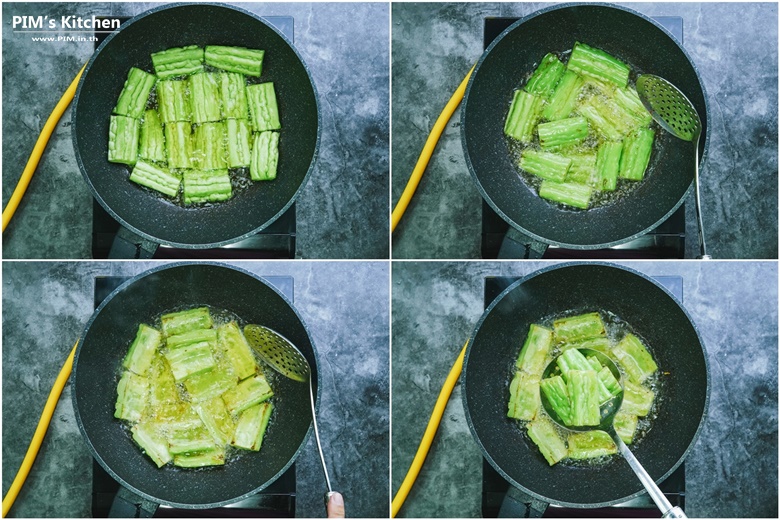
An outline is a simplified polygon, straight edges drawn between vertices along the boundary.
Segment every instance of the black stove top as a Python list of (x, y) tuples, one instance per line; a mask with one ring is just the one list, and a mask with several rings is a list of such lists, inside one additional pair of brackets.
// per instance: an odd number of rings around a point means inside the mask
[[(295, 203), (290, 208), (267, 228), (248, 238), (219, 248), (205, 249), (182, 249), (166, 246), (157, 247), (152, 258), (161, 259), (276, 259), (295, 258), (296, 248), (296, 229), (297, 225)], [(92, 257), (98, 259), (108, 258), (118, 233), (126, 240), (125, 246), (130, 249), (115, 249), (113, 257), (142, 257), (145, 253), (139, 248), (134, 245), (144, 241), (128, 230), (120, 231), (120, 224), (110, 216), (98, 202), (93, 199), (92, 244)], [(294, 39), (294, 19), (288, 16), (269, 16), (262, 19), (283, 33), (292, 43)], [(95, 32), (95, 50), (110, 35), (105, 32)], [(120, 25), (131, 18), (114, 16), (96, 18), (101, 19), (109, 18), (120, 20)]]
[[(244, 500), (220, 508), (195, 510), (189, 509), (179, 509), (167, 506), (160, 506), (155, 513), (154, 517), (182, 517), (186, 518), (203, 517), (235, 517), (258, 518), (274, 517), (295, 518), (296, 484), (295, 463), (275, 481), (261, 492)], [(115, 497), (121, 486), (93, 458), (92, 513), (93, 517), (108, 517)], [(130, 277), (102, 276), (95, 279), (94, 292), (94, 306), (96, 309), (106, 297)], [(294, 278), (286, 276), (270, 276), (263, 279), (284, 294), (290, 301), (294, 301)]]
[[(685, 206), (684, 204), (658, 227), (639, 238), (609, 249), (589, 250), (571, 250), (549, 246), (542, 258), (549, 259), (622, 259), (685, 258)], [(510, 225), (500, 217), (483, 198), (482, 205), (482, 226), (481, 249), (482, 259), (497, 259), (505, 235)], [(489, 17), (484, 20), (483, 43), (484, 49), (507, 28), (519, 19), (514, 17)], [(673, 35), (679, 42), (683, 43), (683, 21), (681, 17), (660, 17), (652, 17)]]
[[(658, 518), (662, 515), (652, 500), (646, 493), (627, 502), (604, 508), (580, 509), (568, 508), (550, 505), (545, 512), (544, 517), (584, 517), (599, 518), (632, 517)], [(510, 484), (483, 458), (482, 499), (482, 516), (486, 518), (497, 518), (499, 511)], [(672, 505), (685, 509), (685, 464), (683, 463), (666, 479), (659, 486)], [(504, 290), (517, 281), (519, 277), (486, 277), (484, 288), (484, 307), (487, 308)], [(678, 276), (658, 276), (652, 278), (667, 289), (681, 302), (683, 301), (683, 278)]]

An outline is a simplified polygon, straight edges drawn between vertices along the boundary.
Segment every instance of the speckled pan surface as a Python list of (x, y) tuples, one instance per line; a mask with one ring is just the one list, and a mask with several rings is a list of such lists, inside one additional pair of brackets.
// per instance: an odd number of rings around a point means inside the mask
[(612, 312), (631, 325), (636, 332), (647, 341), (661, 370), (670, 373), (664, 377), (660, 393), (662, 404), (647, 436), (632, 450), (648, 472), (657, 481), (662, 480), (678, 467), (695, 443), (706, 417), (709, 401), (709, 371), (703, 344), (697, 328), (686, 311), (667, 290), (646, 276), (630, 269), (602, 263), (573, 264), (558, 265), (534, 272), (506, 289), (487, 309), (476, 326), (464, 361), (463, 402), (470, 430), (490, 464), (508, 481), (533, 497), (545, 502), (573, 507), (598, 507), (618, 503), (644, 492), (644, 488), (627, 465), (617, 458), (605, 466), (597, 468), (574, 468), (557, 465), (551, 467), (527, 438), (517, 422), (506, 417), (509, 381), (513, 364), (531, 323), (538, 323), (544, 318), (572, 309), (602, 310)]
[(573, 249), (597, 249), (626, 242), (651, 230), (669, 217), (684, 201), (693, 180), (695, 160), (693, 145), (658, 132), (658, 143), (651, 159), (647, 180), (628, 196), (609, 206), (589, 211), (566, 211), (540, 198), (523, 182), (511, 160), (503, 133), (504, 120), (515, 89), (520, 87), (542, 57), (549, 52), (561, 52), (571, 49), (577, 40), (604, 50), (629, 64), (633, 73), (653, 73), (669, 80), (690, 97), (702, 119), (703, 131), (700, 148), (704, 165), (708, 145), (707, 122), (709, 118), (706, 92), (695, 64), (679, 43), (655, 21), (630, 9), (606, 4), (565, 4), (538, 11), (516, 22), (494, 41), (480, 58), (467, 90), (461, 115), (461, 136), (467, 165), (482, 196), (504, 220), (536, 240)]
[[(242, 9), (222, 4), (170, 4), (147, 11), (133, 18), (103, 42), (89, 62), (78, 89), (73, 110), (73, 142), (79, 167), (94, 197), (115, 219), (136, 233), (153, 241), (185, 248), (214, 247), (237, 241), (267, 227), (293, 203), (313, 168), (320, 142), (320, 114), (316, 90), (308, 69), (295, 49), (282, 34), (255, 15)], [(124, 165), (109, 163), (106, 159), (109, 117), (123, 86), (128, 70), (133, 66), (152, 71), (150, 54), (167, 48), (192, 45), (216, 44), (260, 48), (266, 51), (261, 81), (274, 81), (282, 126), (277, 180), (255, 183), (226, 202), (207, 207), (187, 208), (175, 205), (140, 188), (127, 180), (128, 170)]]
[[(303, 448), (310, 433), (311, 415), (300, 411), (309, 409), (308, 386), (280, 376), (270, 380), (276, 392), (275, 410), (260, 452), (250, 452), (222, 467), (188, 470), (167, 466), (159, 468), (134, 444), (123, 422), (113, 418), (117, 382), (122, 361), (140, 323), (151, 323), (160, 314), (190, 306), (207, 305), (232, 312), (246, 322), (262, 324), (284, 335), (300, 349), (312, 367), (313, 381), (317, 384), (318, 365), (316, 352), (308, 330), (296, 310), (280, 292), (249, 272), (222, 264), (206, 263), (176, 263), (144, 272), (125, 283), (104, 300), (92, 316), (82, 335), (74, 364), (73, 385), (73, 405), (79, 428), (95, 458), (110, 475), (133, 492), (154, 502), (192, 509), (221, 506), (239, 500), (268, 486), (294, 462)], [(318, 403), (320, 389), (315, 385)]]

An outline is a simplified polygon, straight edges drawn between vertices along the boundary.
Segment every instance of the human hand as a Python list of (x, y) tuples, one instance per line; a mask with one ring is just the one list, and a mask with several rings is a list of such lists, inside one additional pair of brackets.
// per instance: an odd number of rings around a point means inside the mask
[(327, 514), (327, 518), (345, 518), (345, 509), (343, 497), (339, 492), (333, 492), (328, 494), (326, 505)]

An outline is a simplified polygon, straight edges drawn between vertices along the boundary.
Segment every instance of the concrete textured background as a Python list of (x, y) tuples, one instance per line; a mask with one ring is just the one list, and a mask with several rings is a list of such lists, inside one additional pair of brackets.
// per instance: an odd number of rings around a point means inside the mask
[[(309, 180), (297, 200), (297, 255), (306, 258), (385, 258), (389, 257), (388, 223), (389, 171), (389, 5), (381, 3), (336, 4), (332, 3), (240, 3), (240, 7), (262, 16), (293, 16), (295, 21), (295, 46), (309, 67), (321, 100), (322, 134), (319, 158)], [(160, 4), (157, 3), (8, 3), (3, 6), (3, 207), (7, 203), (43, 125), (57, 101), (94, 49), (93, 42), (33, 42), (30, 35), (14, 34), (11, 24), (12, 15), (84, 16), (101, 15), (132, 16)], [(92, 198), (76, 164), (71, 138), (71, 112), (69, 108), (60, 120), (15, 219), (3, 237), (4, 258), (90, 258)]]
[[(388, 517), (389, 472), (389, 268), (387, 262), (303, 262), (247, 262), (233, 264), (262, 276), (286, 275), (294, 277), (295, 306), (308, 326), (320, 356), (323, 385), (318, 422), (333, 488), (344, 493), (348, 515), (360, 517)], [(24, 456), (51, 387), (75, 339), (81, 334), (93, 310), (93, 292), (95, 276), (132, 276), (155, 266), (158, 262), (3, 262), (2, 399), (2, 481), (4, 497)], [(92, 458), (75, 422), (69, 382), (60, 400), (35, 465), (10, 514), (16, 517), (91, 517)], [(297, 517), (324, 517), (323, 494), (327, 491), (313, 434), (296, 462), (297, 484)]]
[[(701, 172), (703, 218), (709, 253), (715, 258), (777, 259), (778, 249), (777, 69), (778, 13), (776, 3), (629, 3), (621, 4), (649, 16), (681, 16), (684, 22), (684, 46), (698, 67), (709, 96), (711, 116), (709, 157)], [(483, 18), (488, 17), (521, 17), (553, 4), (525, 2), (517, 3), (397, 3), (392, 5), (392, 204), (398, 200), (430, 130), (448, 99), (483, 51)], [(393, 258), (480, 258), (481, 198), (465, 164), (460, 135), (460, 109), (449, 122), (408, 211), (393, 236)], [(698, 249), (693, 196), (686, 201), (686, 258), (695, 258)]]
[[(778, 517), (778, 278), (776, 262), (677, 262), (635, 262), (625, 265), (651, 276), (674, 275), (683, 277), (683, 303), (702, 335), (710, 365), (711, 390), (709, 412), (698, 440), (686, 459), (686, 513), (692, 517)], [(524, 276), (553, 262), (394, 262), (392, 270), (392, 492), (396, 492), (412, 460), (439, 391), (464, 342), (470, 336), (483, 310), (484, 277), (489, 276)], [(463, 410), (460, 383), (455, 388), (422, 471), (399, 517), (481, 517), (482, 454), (469, 431)]]

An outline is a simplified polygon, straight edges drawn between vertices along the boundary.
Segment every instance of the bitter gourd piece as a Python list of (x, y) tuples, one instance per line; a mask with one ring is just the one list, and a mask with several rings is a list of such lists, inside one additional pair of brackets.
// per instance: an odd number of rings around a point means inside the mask
[(250, 178), (255, 181), (268, 180), (272, 180), (276, 178), (279, 152), (278, 153), (279, 132), (265, 131), (256, 134), (255, 133), (250, 165)]
[(597, 151), (596, 168), (597, 174), (599, 181), (599, 189), (603, 191), (615, 191), (617, 184), (617, 180), (620, 168), (620, 160), (623, 149), (623, 141), (614, 142), (606, 141), (601, 143)]
[(241, 74), (233, 73), (224, 73), (219, 76), (220, 84), (221, 112), (223, 119), (248, 119), (249, 115), (245, 86), (245, 78)]
[(114, 417), (135, 422), (141, 419), (148, 402), (148, 382), (145, 377), (135, 374), (129, 371), (125, 371), (122, 376), (118, 384), (117, 389), (118, 396), (115, 405), (115, 412)]
[(540, 197), (556, 202), (582, 209), (587, 209), (589, 204), (592, 193), (592, 188), (583, 184), (565, 182), (561, 183), (546, 180), (541, 183), (538, 193)]
[(530, 93), (538, 96), (546, 100), (553, 94), (555, 88), (565, 71), (565, 67), (554, 54), (549, 53), (542, 58), (540, 63), (526, 84), (524, 90)]
[(164, 314), (161, 318), (163, 333), (168, 337), (178, 335), (192, 330), (201, 329), (207, 329), (212, 327), (212, 321), (208, 307), (201, 307), (177, 312)]
[(616, 432), (624, 442), (625, 444), (630, 445), (633, 441), (634, 436), (637, 428), (638, 420), (638, 416), (625, 412), (621, 410), (614, 416), (614, 427)]
[(165, 355), (176, 381), (179, 382), (190, 376), (204, 372), (213, 368), (216, 364), (208, 344), (204, 342), (168, 351)]
[(581, 341), (587, 339), (606, 336), (606, 328), (598, 312), (584, 314), (558, 319), (554, 321), (553, 328), (556, 340), (568, 342)]
[(228, 71), (245, 75), (259, 77), (262, 72), (262, 65), (265, 50), (250, 49), (241, 47), (217, 46), (205, 46), (205, 60), (207, 64), (213, 67)]
[(504, 128), (505, 134), (524, 143), (530, 143), (533, 139), (534, 131), (541, 116), (542, 106), (543, 99), (523, 90), (517, 90), (514, 94), (513, 100), (508, 113)]
[(567, 350), (571, 348), (582, 349), (588, 349), (593, 350), (607, 354), (611, 352), (612, 344), (610, 340), (606, 337), (597, 337), (583, 340), (568, 342), (562, 345), (561, 350)]
[(585, 184), (594, 188), (598, 186), (598, 178), (596, 172), (596, 159), (597, 157), (595, 153), (580, 153), (576, 154), (564, 155), (571, 160), (571, 165), (564, 178), (563, 181), (573, 183)]
[(623, 402), (620, 411), (629, 414), (636, 415), (642, 417), (648, 415), (652, 407), (653, 401), (655, 396), (654, 392), (646, 388), (629, 381), (624, 381), (624, 391)]
[(642, 180), (649, 163), (654, 139), (654, 131), (649, 128), (639, 128), (629, 135), (624, 142), (624, 147), (620, 163), (620, 170), (619, 177), (635, 181)]
[(171, 77), (193, 74), (203, 70), (204, 50), (194, 45), (177, 48), (171, 48), (166, 50), (151, 54), (151, 58), (157, 75), (160, 79)]
[(242, 119), (228, 119), (225, 123), (227, 134), (227, 163), (229, 168), (241, 168), (250, 166), (252, 158), (250, 143), (251, 135), (251, 130), (248, 120)]
[(273, 82), (268, 82), (246, 86), (246, 91), (252, 127), (255, 132), (262, 132), (270, 130), (277, 130), (281, 129), (276, 96)]
[(166, 159), (164, 136), (163, 127), (156, 110), (146, 110), (140, 129), (140, 137), (139, 158), (154, 162), (165, 163)]
[(631, 380), (639, 384), (643, 383), (647, 378), (657, 371), (658, 367), (654, 360), (639, 338), (634, 335), (629, 333), (614, 347), (613, 351)]
[(264, 376), (256, 375), (241, 382), (234, 388), (226, 392), (222, 397), (228, 409), (232, 414), (236, 415), (250, 407), (267, 400), (274, 395)]
[(259, 451), (261, 447), (264, 435), (273, 410), (273, 404), (268, 401), (251, 407), (242, 412), (237, 423), (231, 443), (234, 447), (255, 451)]
[(569, 433), (568, 440), (568, 457), (572, 459), (583, 459), (600, 457), (617, 453), (617, 447), (611, 437), (605, 431), (597, 430), (582, 432), (575, 432)]
[(610, 369), (606, 367), (604, 367), (599, 370), (597, 375), (601, 383), (608, 393), (607, 395), (602, 395), (602, 403), (611, 398), (618, 395), (622, 390), (619, 382), (614, 376)]
[(181, 168), (191, 168), (192, 145), (191, 138), (192, 128), (190, 122), (172, 122), (165, 124), (166, 153), (167, 157), (168, 167), (172, 169)]
[(220, 201), (229, 200), (232, 196), (232, 186), (228, 169), (207, 171), (197, 170), (190, 170), (183, 173), (183, 185), (184, 201), (186, 204)]
[(108, 161), (133, 166), (137, 162), (138, 156), (140, 125), (140, 121), (134, 118), (118, 115), (112, 115), (110, 118), (109, 137), (108, 152)]
[(165, 168), (156, 166), (143, 160), (138, 160), (131, 173), (129, 180), (135, 183), (157, 191), (171, 197), (175, 197), (178, 193), (181, 181), (177, 176), (172, 174)]
[(150, 383), (150, 389), (149, 402), (152, 408), (157, 409), (164, 405), (172, 404), (174, 405), (182, 403), (181, 398), (172, 373), (169, 366), (161, 355), (156, 355), (150, 368), (148, 376)]
[(599, 425), (600, 421), (598, 378), (597, 373), (592, 370), (571, 370), (566, 374), (568, 395), (571, 401), (571, 425), (576, 426), (594, 426)]
[(627, 114), (634, 118), (638, 126), (648, 126), (652, 121), (652, 117), (643, 104), (636, 91), (630, 87), (614, 89), (613, 100), (617, 106)]
[(527, 424), (527, 431), (530, 438), (539, 448), (541, 453), (547, 461), (550, 466), (555, 464), (566, 458), (568, 451), (565, 443), (559, 436), (555, 428), (549, 420), (542, 417), (540, 417), (535, 420)]
[(508, 417), (520, 420), (533, 420), (538, 412), (540, 405), (540, 379), (538, 375), (530, 375), (518, 370), (510, 383), (510, 394), (509, 407), (507, 415)]
[(209, 400), (219, 396), (236, 386), (238, 382), (238, 378), (232, 368), (228, 361), (218, 356), (215, 358), (216, 364), (212, 369), (201, 373), (189, 376), (185, 379), (184, 384), (192, 402), (196, 403)]
[(221, 75), (216, 73), (199, 73), (189, 77), (190, 96), (192, 111), (192, 122), (196, 124), (219, 121), (221, 117), (220, 100), (220, 90), (219, 79)]
[(233, 437), (233, 433), (235, 429), (235, 422), (226, 407), (223, 400), (218, 396), (209, 400), (193, 404), (193, 408), (196, 412), (216, 443), (223, 446), (229, 443)]
[(560, 80), (554, 92), (548, 101), (547, 105), (544, 109), (542, 114), (545, 119), (552, 121), (568, 118), (573, 111), (577, 104), (580, 91), (584, 83), (583, 79), (578, 75), (571, 71), (566, 71)]
[(174, 349), (202, 342), (209, 342), (214, 343), (217, 339), (217, 331), (214, 329), (194, 329), (180, 334), (169, 336), (166, 340), (166, 345), (168, 349)]
[(567, 349), (557, 358), (556, 363), (565, 380), (569, 372), (573, 370), (581, 370), (579, 371), (594, 370), (584, 355), (578, 349)]
[(157, 79), (154, 75), (137, 68), (133, 67), (129, 70), (127, 79), (121, 92), (115, 107), (113, 113), (139, 119), (143, 116), (151, 90), (154, 86)]
[(535, 324), (531, 324), (529, 328), (529, 332), (516, 362), (516, 368), (532, 375), (541, 375), (546, 366), (546, 362), (552, 343), (552, 331)]
[(170, 462), (173, 458), (168, 449), (168, 442), (152, 424), (141, 422), (132, 427), (131, 431), (134, 440), (155, 463), (158, 468)]
[(582, 142), (588, 135), (588, 125), (587, 120), (583, 117), (575, 117), (539, 124), (537, 130), (541, 147), (545, 149), (557, 149), (574, 146)]
[(169, 451), (172, 455), (176, 455), (209, 451), (216, 447), (214, 440), (203, 424), (196, 427), (190, 428), (174, 429), (171, 433), (169, 440)]
[(189, 90), (189, 83), (187, 79), (182, 80), (169, 80), (157, 82), (157, 95), (158, 107), (161, 121), (166, 124), (173, 122), (183, 122), (192, 120), (192, 111)]
[(192, 159), (193, 167), (202, 170), (218, 170), (227, 168), (227, 160), (225, 146), (225, 125), (221, 122), (212, 122), (197, 125), (193, 134), (193, 155)]
[(525, 149), (521, 154), (520, 163), (520, 167), (524, 170), (541, 178), (559, 182), (563, 181), (572, 163), (572, 160), (563, 156), (549, 152), (531, 149)]
[(586, 118), (593, 127), (596, 132), (606, 140), (621, 141), (630, 130), (617, 125), (618, 120), (610, 115), (599, 96), (590, 96), (578, 106), (577, 112)]
[(560, 376), (553, 376), (553, 377), (542, 380), (540, 384), (540, 389), (560, 420), (566, 425), (571, 425), (571, 402), (569, 397), (567, 385), (564, 379)]
[(225, 465), (225, 451), (223, 447), (215, 446), (206, 451), (175, 455), (173, 465), (186, 468), (192, 468), (221, 465)]
[(161, 333), (152, 327), (140, 323), (136, 336), (127, 353), (123, 361), (123, 367), (139, 375), (144, 375), (152, 364), (156, 352), (161, 343), (162, 337)]
[(221, 325), (217, 330), (217, 344), (223, 355), (229, 362), (239, 380), (242, 380), (255, 374), (257, 366), (254, 355), (251, 349), (236, 322), (231, 322)]
[(625, 87), (628, 82), (630, 68), (624, 63), (605, 52), (582, 43), (577, 42), (573, 49), (566, 68), (582, 76), (593, 78), (600, 81), (604, 81), (612, 83), (620, 87)]

